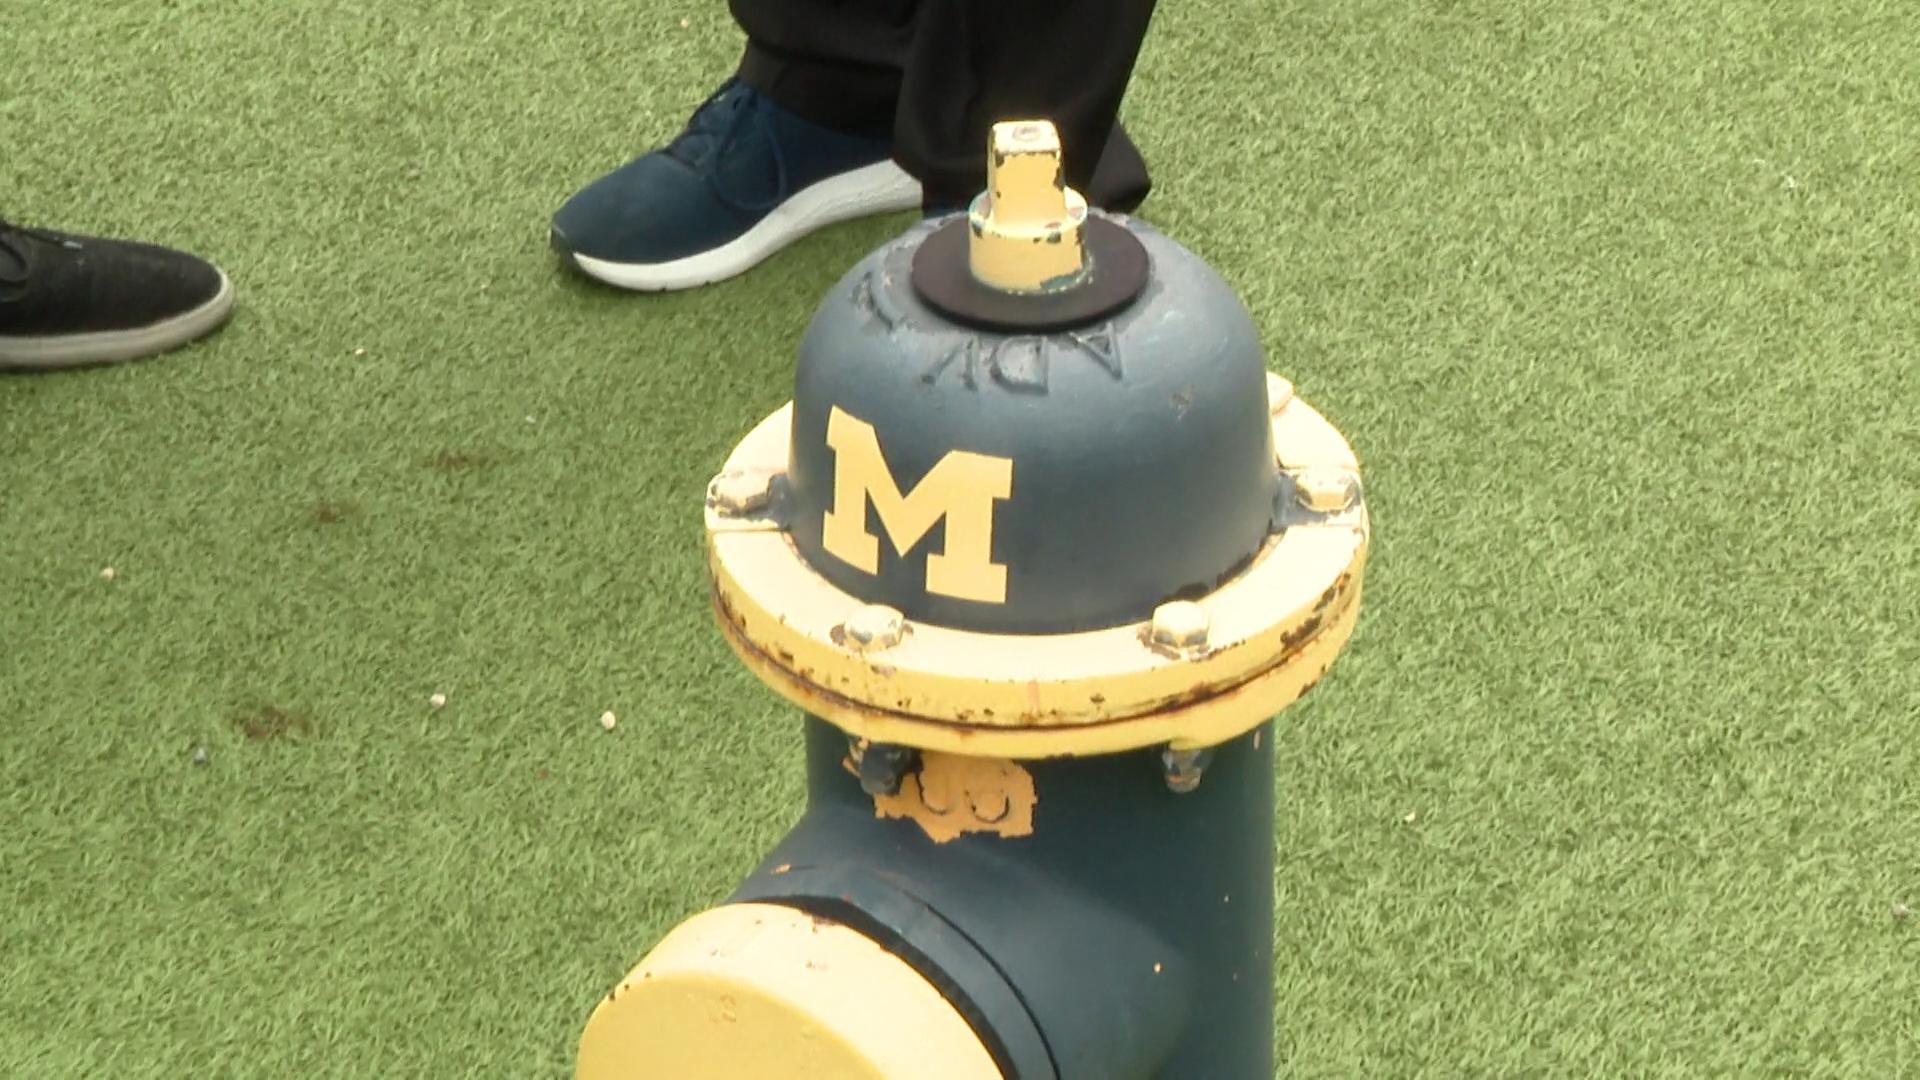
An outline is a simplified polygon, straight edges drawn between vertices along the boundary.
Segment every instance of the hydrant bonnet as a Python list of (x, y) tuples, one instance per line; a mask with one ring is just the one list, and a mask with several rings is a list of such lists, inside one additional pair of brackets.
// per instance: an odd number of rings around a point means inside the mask
[(995, 331), (957, 323), (926, 302), (913, 285), (914, 256), (949, 222), (927, 222), (865, 259), (830, 291), (801, 344), (793, 409), (788, 500), (792, 541), (809, 564), (835, 586), (863, 599), (893, 606), (912, 620), (987, 633), (1064, 633), (1140, 621), (1166, 600), (1208, 593), (1257, 554), (1271, 529), (1276, 479), (1264, 363), (1253, 322), (1226, 282), (1194, 255), (1138, 221), (1099, 222), (1131, 233), (1151, 261), (1151, 281), (1129, 305), (1087, 324), (1055, 332)]

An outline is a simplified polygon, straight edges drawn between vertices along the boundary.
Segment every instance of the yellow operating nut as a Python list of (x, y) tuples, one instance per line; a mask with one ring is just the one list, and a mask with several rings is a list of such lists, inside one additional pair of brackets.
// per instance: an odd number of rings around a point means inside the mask
[(1065, 185), (1060, 138), (1054, 124), (1040, 119), (995, 124), (989, 138), (988, 189), (971, 203), (969, 261), (972, 275), (985, 285), (1008, 292), (1032, 294), (1054, 292), (1077, 284), (1088, 270), (1081, 233), (1089, 210), (1083, 196)]

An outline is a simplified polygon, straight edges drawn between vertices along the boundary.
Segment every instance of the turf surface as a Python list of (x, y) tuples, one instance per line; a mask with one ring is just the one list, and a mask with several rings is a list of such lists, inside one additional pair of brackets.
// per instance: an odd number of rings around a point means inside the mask
[[(631, 299), (563, 278), (543, 251), (544, 218), (572, 188), (675, 130), (739, 46), (721, 4), (16, 1), (0, 7), (0, 213), (45, 225), (166, 240), (214, 255), (240, 284), (242, 313), (217, 340), (164, 362), (0, 383), (0, 1077), (565, 1076), (586, 1010), (654, 938), (726, 890), (790, 821), (799, 799), (796, 723), (730, 659), (704, 609), (697, 501), (727, 446), (785, 397), (797, 335), (828, 281), (911, 219), (865, 222), (816, 237), (739, 282), (682, 297)], [(1920, 380), (1914, 236), (1920, 228), (1920, 9), (1888, 0), (1212, 3), (1164, 6), (1126, 111), (1161, 184), (1145, 214), (1214, 262), (1245, 295), (1279, 368), (1353, 437), (1379, 529), (1362, 628), (1332, 679), (1282, 721), (1277, 1045), (1291, 1075), (1910, 1075), (1920, 1067), (1920, 919), (1895, 914), (1920, 903)]]

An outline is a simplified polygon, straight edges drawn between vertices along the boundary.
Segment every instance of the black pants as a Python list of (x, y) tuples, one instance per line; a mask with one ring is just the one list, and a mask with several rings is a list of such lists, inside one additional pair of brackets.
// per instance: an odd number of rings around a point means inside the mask
[(922, 182), (928, 206), (961, 207), (984, 187), (987, 137), (993, 122), (1016, 119), (1049, 119), (1060, 129), (1068, 182), (1098, 206), (1125, 211), (1145, 196), (1148, 180), (1144, 164), (1123, 134), (1113, 139), (1119, 107), (1154, 9), (1154, 0), (730, 0), (731, 11), (750, 39), (740, 72), (743, 81), (805, 119), (843, 131), (892, 138), (895, 161)]

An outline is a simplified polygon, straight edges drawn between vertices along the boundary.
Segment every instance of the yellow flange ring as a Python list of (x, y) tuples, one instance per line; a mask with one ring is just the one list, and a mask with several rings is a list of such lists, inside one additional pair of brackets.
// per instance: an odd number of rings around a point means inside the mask
[(1203, 628), (1185, 647), (1171, 647), (1150, 622), (1080, 633), (1030, 636), (984, 634), (922, 624), (864, 645), (846, 627), (875, 622), (868, 604), (834, 586), (810, 568), (767, 507), (727, 497), (728, 491), (761, 490), (788, 466), (791, 405), (769, 416), (736, 448), (709, 494), (706, 516), (714, 604), (727, 639), (751, 670), (790, 702), (862, 738), (964, 754), (1020, 758), (1106, 753), (1162, 744), (1188, 749), (1222, 743), (1264, 722), (1316, 683), (1346, 643), (1357, 617), (1370, 530), (1356, 460), (1345, 438), (1277, 376), (1268, 377), (1277, 463), (1296, 498), (1292, 519), (1243, 572), (1181, 614)]
[(1002, 1074), (965, 1019), (913, 968), (868, 938), (838, 923), (776, 905), (738, 904), (706, 911), (675, 928), (595, 1010), (582, 1036), (575, 1076), (582, 1080), (1002, 1080)]

